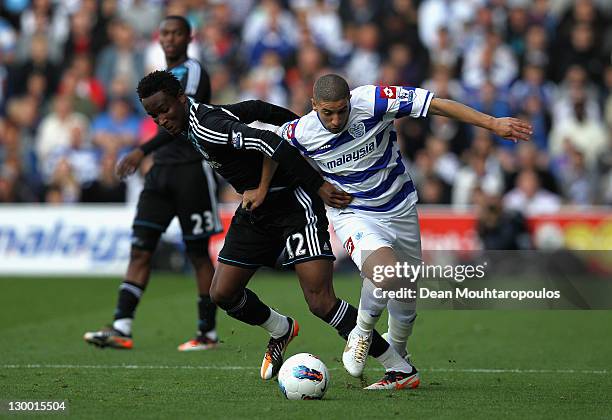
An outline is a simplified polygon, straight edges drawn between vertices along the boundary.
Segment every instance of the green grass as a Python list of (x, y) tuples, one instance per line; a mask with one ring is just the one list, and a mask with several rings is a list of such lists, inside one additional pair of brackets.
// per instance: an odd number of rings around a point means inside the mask
[[(112, 317), (118, 279), (0, 279), (0, 400), (68, 400), (70, 416), (77, 418), (247, 418), (379, 418), (383, 416), (410, 418), (612, 418), (612, 334), (612, 311), (423, 311), (419, 316), (411, 350), (415, 363), (422, 371), (422, 386), (416, 390), (396, 392), (369, 392), (361, 389), (362, 383), (344, 373), (339, 359), (344, 345), (334, 331), (309, 314), (294, 276), (261, 273), (252, 281), (252, 287), (268, 304), (297, 317), (303, 329), (289, 349), (289, 354), (307, 351), (319, 355), (331, 370), (331, 386), (324, 401), (287, 401), (282, 398), (276, 383), (259, 380), (259, 366), (267, 337), (259, 328), (244, 326), (219, 312), (219, 331), (224, 342), (221, 349), (183, 354), (176, 351), (176, 345), (190, 337), (195, 330), (195, 285), (188, 277), (155, 275), (144, 297), (134, 325), (135, 347), (132, 351), (99, 350), (82, 342), (82, 332), (100, 327)], [(356, 303), (359, 287), (355, 278), (339, 278), (336, 282), (337, 295)], [(383, 373), (375, 360), (370, 359), (366, 380), (373, 381)], [(139, 368), (120, 368), (128, 364)]]

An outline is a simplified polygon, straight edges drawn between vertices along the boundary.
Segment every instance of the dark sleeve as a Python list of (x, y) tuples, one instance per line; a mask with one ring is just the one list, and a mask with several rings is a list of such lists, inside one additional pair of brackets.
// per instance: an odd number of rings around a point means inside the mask
[(213, 127), (227, 134), (227, 147), (244, 150), (257, 151), (271, 158), (287, 171), (293, 174), (301, 184), (315, 192), (320, 188), (324, 181), (318, 171), (311, 166), (299, 152), (280, 137), (271, 131), (255, 129), (219, 112), (214, 115), (209, 114), (205, 121), (206, 126)]
[(174, 141), (175, 137), (171, 135), (168, 131), (161, 127), (158, 127), (158, 131), (156, 135), (152, 139), (145, 143), (139, 146), (146, 156), (147, 155), (160, 148)]
[(299, 118), (299, 116), (287, 109), (259, 100), (251, 100), (229, 105), (223, 105), (222, 108), (226, 109), (236, 116), (242, 123), (249, 124), (255, 121), (259, 121), (265, 123), (279, 126), (285, 123)]

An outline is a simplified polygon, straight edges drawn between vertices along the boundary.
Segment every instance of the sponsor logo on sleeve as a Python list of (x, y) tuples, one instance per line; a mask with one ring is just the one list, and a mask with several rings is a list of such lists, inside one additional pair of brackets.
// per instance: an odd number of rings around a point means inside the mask
[(393, 86), (380, 86), (380, 97), (382, 98), (391, 99), (395, 99), (397, 96), (397, 88)]
[(410, 103), (414, 102), (415, 96), (415, 91), (402, 88), (401, 87), (398, 94), (398, 98), (400, 102), (405, 102), (409, 104)]
[(244, 143), (243, 136), (241, 132), (237, 132), (233, 130), (232, 131), (232, 137), (231, 141), (234, 148), (237, 149), (241, 149), (244, 147)]

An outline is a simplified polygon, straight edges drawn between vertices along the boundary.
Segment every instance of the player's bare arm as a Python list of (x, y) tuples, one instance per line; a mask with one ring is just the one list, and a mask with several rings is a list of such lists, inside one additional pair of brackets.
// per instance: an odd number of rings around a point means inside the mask
[(250, 190), (246, 190), (243, 194), (242, 207), (249, 210), (254, 210), (262, 204), (267, 194), (273, 176), (278, 166), (278, 163), (264, 155), (261, 178), (258, 188)]
[(159, 128), (158, 133), (149, 141), (136, 148), (122, 158), (118, 163), (116, 167), (117, 176), (121, 179), (123, 179), (133, 174), (139, 167), (145, 157), (156, 150), (170, 143), (176, 139), (163, 128)]
[(450, 118), (469, 124), (484, 128), (493, 132), (497, 135), (506, 139), (516, 141), (520, 140), (524, 141), (528, 141), (533, 131), (531, 124), (522, 120), (510, 117), (498, 118), (485, 114), (465, 105), (455, 101), (447, 99), (433, 98), (429, 108), (429, 114), (444, 116)]

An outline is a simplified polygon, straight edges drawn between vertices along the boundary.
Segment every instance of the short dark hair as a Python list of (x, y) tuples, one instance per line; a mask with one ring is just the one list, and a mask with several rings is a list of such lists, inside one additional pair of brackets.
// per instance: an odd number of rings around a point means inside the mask
[(336, 74), (326, 74), (317, 79), (314, 85), (313, 92), (315, 101), (328, 101), (332, 102), (351, 97), (350, 96), (350, 90), (348, 84), (344, 78)]
[(178, 97), (182, 92), (182, 86), (176, 77), (171, 73), (167, 71), (154, 71), (141, 79), (138, 85), (137, 90), (138, 95), (141, 100), (151, 96), (161, 91), (166, 93), (174, 97)]
[(162, 21), (163, 22), (167, 20), (175, 20), (179, 21), (183, 25), (185, 30), (186, 30), (187, 34), (191, 34), (192, 29), (191, 26), (190, 22), (184, 16), (176, 15), (170, 15), (165, 17), (164, 17)]

